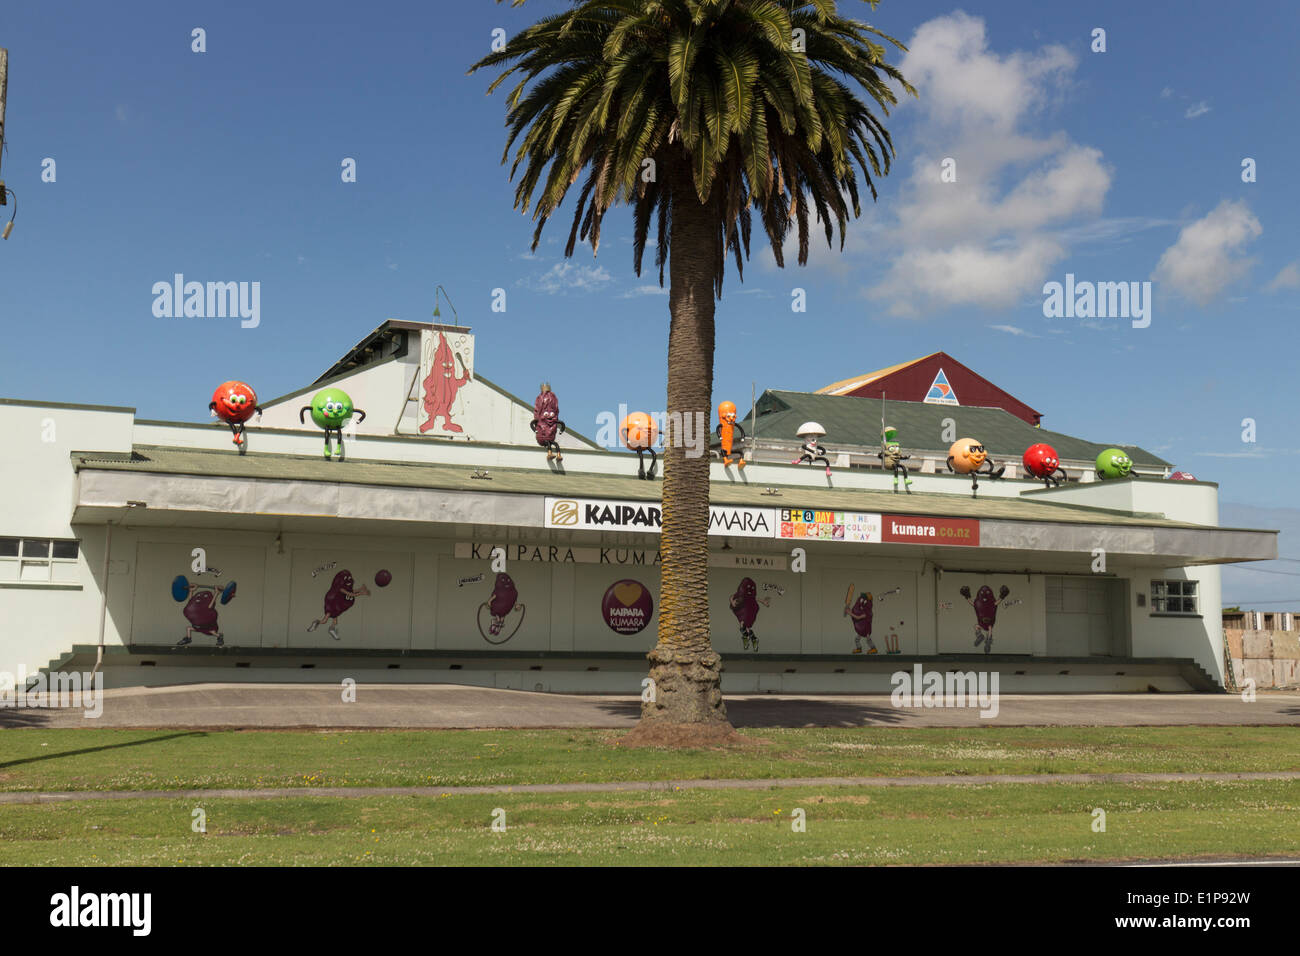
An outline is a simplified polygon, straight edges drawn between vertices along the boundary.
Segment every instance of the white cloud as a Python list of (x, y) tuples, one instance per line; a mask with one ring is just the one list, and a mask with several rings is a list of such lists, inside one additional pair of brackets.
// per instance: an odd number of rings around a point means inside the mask
[(650, 295), (667, 295), (670, 290), (666, 287), (661, 287), (656, 284), (643, 284), (632, 288), (622, 294), (619, 298), (632, 298)]
[(1186, 119), (1195, 119), (1211, 111), (1211, 108), (1206, 101), (1202, 100), (1187, 109), (1184, 114)]
[(1168, 98), (1173, 95), (1173, 89), (1167, 86), (1162, 89), (1160, 96), (1162, 98)]
[(1274, 292), (1283, 289), (1300, 288), (1300, 260), (1284, 266), (1270, 282), (1265, 285), (1265, 291)]
[(547, 294), (560, 294), (570, 291), (591, 292), (613, 280), (611, 274), (602, 266), (581, 265), (566, 261), (554, 264), (549, 270), (530, 280), (521, 280), (521, 284)]
[(991, 329), (1004, 332), (1015, 336), (1019, 336), (1036, 338), (1041, 337), (1016, 326), (1001, 324), (989, 325)]
[(1244, 276), (1251, 266), (1251, 260), (1239, 256), (1242, 247), (1262, 234), (1262, 227), (1245, 202), (1225, 200), (1207, 215), (1183, 228), (1176, 242), (1163, 253), (1150, 277), (1165, 287), (1200, 305), (1205, 305), (1219, 297), (1230, 284)]
[[(1099, 149), (1073, 142), (1063, 131), (1039, 135), (1023, 128), (1036, 112), (1067, 88), (1078, 59), (1062, 46), (1051, 45), (1034, 52), (1000, 54), (990, 49), (984, 21), (960, 12), (923, 23), (912, 38), (899, 70), (918, 88), (921, 116), (912, 150), (918, 157), (896, 203), (897, 225), (891, 232), (902, 248), (881, 280), (867, 291), (871, 298), (885, 301), (894, 315), (918, 315), (928, 309), (964, 305), (1005, 309), (1039, 293), (1046, 274), (1068, 253), (1069, 234), (1100, 214), (1113, 177)], [(1143, 220), (1117, 220), (1097, 231), (1103, 238), (1145, 227)], [(955, 159), (956, 182), (940, 181), (941, 161)]]

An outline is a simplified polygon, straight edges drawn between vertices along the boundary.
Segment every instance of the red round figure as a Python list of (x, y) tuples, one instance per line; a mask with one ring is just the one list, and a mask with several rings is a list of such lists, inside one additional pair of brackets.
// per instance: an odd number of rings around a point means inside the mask
[(1054, 448), (1044, 443), (1037, 443), (1029, 447), (1023, 455), (1022, 462), (1027, 473), (1033, 477), (1044, 480), (1046, 487), (1055, 487), (1060, 485), (1066, 476), (1065, 470), (1060, 466), (1059, 457)]
[(220, 384), (214, 392), (209, 407), (211, 414), (230, 427), (233, 435), (233, 442), (239, 449), (241, 455), (247, 451), (244, 439), (245, 424), (256, 413), (260, 417), (263, 410), (258, 406), (256, 393), (249, 384), (236, 380), (231, 380)]

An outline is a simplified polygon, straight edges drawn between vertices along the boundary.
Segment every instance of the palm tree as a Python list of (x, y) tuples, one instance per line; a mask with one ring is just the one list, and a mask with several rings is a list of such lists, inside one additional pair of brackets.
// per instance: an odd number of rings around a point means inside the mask
[(514, 205), (537, 221), (531, 248), (584, 171), (564, 254), (571, 257), (579, 239), (598, 250), (604, 214), (617, 203), (633, 207), (633, 267), (639, 276), (652, 222), (656, 227), (655, 266), (670, 281), (667, 401), (660, 546), (662, 557), (658, 642), (649, 655), (655, 700), (646, 702), (632, 741), (669, 743), (731, 734), (720, 689), (720, 657), (710, 647), (707, 546), (709, 458), (688, 457), (679, 433), (684, 416), (700, 413), (710, 422), (715, 338), (714, 300), (721, 292), (729, 252), (742, 279), (755, 211), (778, 264), (783, 266), (786, 234), (796, 229), (799, 265), (806, 264), (813, 213), (831, 244), (837, 227), (842, 250), (848, 215), (860, 216), (858, 172), (875, 200), (874, 178), (887, 174), (894, 152), (889, 133), (851, 84), (859, 85), (883, 115), (898, 101), (885, 78), (914, 94), (874, 36), (902, 50), (904, 45), (866, 24), (839, 16), (835, 0), (575, 0), (571, 8), (524, 30), (470, 69), (505, 66), (488, 93), (514, 74), (520, 78), (507, 97), (505, 164), (515, 146), (510, 179), (521, 170)]

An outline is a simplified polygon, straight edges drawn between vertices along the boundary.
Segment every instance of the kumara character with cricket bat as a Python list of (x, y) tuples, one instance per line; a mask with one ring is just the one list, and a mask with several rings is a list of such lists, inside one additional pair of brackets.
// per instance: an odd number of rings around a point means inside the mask
[(859, 594), (857, 601), (850, 605), (853, 599), (854, 587), (851, 583), (845, 597), (844, 615), (851, 618), (855, 633), (853, 654), (862, 654), (862, 641), (865, 637), (869, 649), (867, 654), (877, 654), (878, 650), (871, 638), (873, 619), (874, 598), (871, 592), (863, 592)]

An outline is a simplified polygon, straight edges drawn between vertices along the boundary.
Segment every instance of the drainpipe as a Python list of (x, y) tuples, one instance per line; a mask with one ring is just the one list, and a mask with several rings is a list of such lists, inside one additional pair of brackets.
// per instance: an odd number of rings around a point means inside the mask
[(104, 643), (106, 623), (106, 611), (109, 586), (109, 561), (111, 552), (112, 526), (111, 519), (106, 522), (107, 527), (105, 550), (102, 568), (102, 590), (97, 653), (97, 659), (91, 674), (97, 673), (102, 665), (104, 650)]

